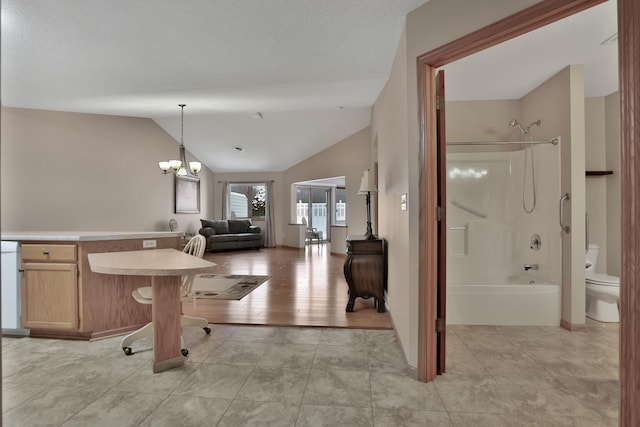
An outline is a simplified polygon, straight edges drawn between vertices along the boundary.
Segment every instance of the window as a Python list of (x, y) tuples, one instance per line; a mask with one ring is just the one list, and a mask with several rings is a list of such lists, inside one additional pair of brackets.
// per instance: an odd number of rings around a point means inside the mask
[(229, 218), (257, 218), (261, 219), (265, 217), (266, 211), (266, 184), (238, 184), (230, 183), (227, 204), (227, 210)]
[(335, 190), (333, 199), (335, 202), (334, 210), (335, 214), (334, 221), (334, 225), (346, 225), (346, 189), (343, 187), (336, 187)]

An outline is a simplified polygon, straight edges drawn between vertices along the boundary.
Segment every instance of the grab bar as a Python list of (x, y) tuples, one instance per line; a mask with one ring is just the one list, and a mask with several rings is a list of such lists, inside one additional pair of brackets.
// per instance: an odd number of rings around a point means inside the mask
[(452, 205), (457, 207), (480, 218), (485, 218), (488, 216), (487, 215), (465, 205), (461, 204), (455, 200), (452, 200), (451, 203)]
[(565, 193), (560, 200), (559, 213), (559, 221), (561, 229), (567, 233), (571, 232), (570, 231), (570, 226), (568, 225), (564, 225), (564, 202), (571, 199), (568, 193)]
[(451, 226), (447, 228), (450, 230), (466, 230), (469, 228), (466, 226)]

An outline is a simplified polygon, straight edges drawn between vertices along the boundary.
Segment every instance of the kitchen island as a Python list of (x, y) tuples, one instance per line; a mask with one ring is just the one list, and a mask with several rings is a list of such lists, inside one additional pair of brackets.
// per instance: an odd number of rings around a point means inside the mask
[(96, 339), (125, 333), (136, 329), (151, 321), (151, 307), (136, 302), (131, 295), (132, 291), (141, 286), (150, 286), (150, 278), (137, 276), (114, 276), (99, 274), (91, 271), (88, 261), (88, 254), (140, 250), (147, 248), (169, 248), (180, 249), (183, 242), (183, 232), (4, 232), (0, 235), (2, 240), (21, 242), (21, 263), (22, 327), (30, 329), (30, 335), (36, 337), (50, 337), (76, 339)]

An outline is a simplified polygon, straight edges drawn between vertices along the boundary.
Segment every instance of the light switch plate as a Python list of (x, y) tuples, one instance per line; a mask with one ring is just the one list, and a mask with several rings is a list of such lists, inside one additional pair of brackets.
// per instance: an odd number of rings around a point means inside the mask
[(407, 194), (405, 193), (401, 195), (401, 210), (406, 211), (407, 209)]

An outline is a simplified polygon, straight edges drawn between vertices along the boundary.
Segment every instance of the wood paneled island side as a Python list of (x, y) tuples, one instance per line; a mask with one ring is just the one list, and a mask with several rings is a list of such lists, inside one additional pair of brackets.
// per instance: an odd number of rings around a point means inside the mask
[(136, 302), (131, 295), (132, 291), (141, 286), (150, 286), (150, 278), (138, 276), (112, 276), (91, 272), (88, 261), (88, 253), (99, 253), (141, 250), (145, 241), (147, 246), (159, 249), (169, 248), (180, 249), (183, 242), (183, 232), (2, 232), (2, 240), (21, 241), (22, 253), (21, 268), (22, 326), (29, 329), (33, 337), (51, 337), (75, 339), (95, 339), (125, 333), (136, 329), (151, 321), (151, 307)]

